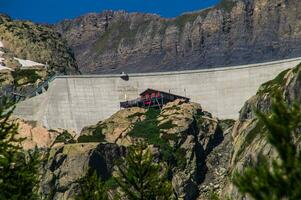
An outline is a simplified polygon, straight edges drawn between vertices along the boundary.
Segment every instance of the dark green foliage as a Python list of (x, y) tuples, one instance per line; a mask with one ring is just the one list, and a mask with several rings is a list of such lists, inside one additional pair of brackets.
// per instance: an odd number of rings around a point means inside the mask
[(106, 187), (104, 182), (102, 182), (95, 171), (94, 170), (93, 174), (91, 170), (85, 177), (81, 178), (78, 182), (80, 187), (80, 191), (81, 191), (77, 198), (77, 200), (105, 200), (109, 199), (108, 196), (107, 191), (107, 187)]
[(270, 161), (265, 157), (260, 154), (257, 163), (253, 166), (245, 169), (242, 175), (238, 174), (238, 172), (234, 173), (233, 182), (238, 188), (240, 192), (247, 193), (256, 199), (271, 200), (285, 199), (292, 200), (301, 199), (301, 153), (296, 144), (296, 141), (300, 139), (301, 111), (300, 105), (294, 104), (289, 107), (278, 93), (273, 101), (271, 114), (268, 116), (258, 112), (259, 120), (263, 123), (267, 130), (267, 141), (274, 147), (278, 154), (279, 158)]
[(99, 126), (93, 130), (93, 131), (91, 135), (84, 135), (80, 136), (77, 140), (79, 143), (83, 143), (96, 142), (105, 142), (105, 136), (102, 132), (102, 128), (103, 127)]
[(57, 137), (54, 143), (62, 143), (67, 144), (76, 143), (76, 141), (68, 131), (64, 130), (62, 134)]
[(129, 148), (129, 152), (125, 159), (123, 163), (118, 165), (118, 176), (116, 179), (116, 181), (124, 193), (129, 199), (134, 200), (143, 200), (160, 199), (164, 200), (168, 199), (172, 199), (172, 190), (171, 183), (167, 180), (166, 175), (162, 166), (158, 163), (154, 163), (152, 154), (146, 146), (142, 144), (140, 144)]
[(21, 139), (15, 139), (15, 136), (17, 133), (18, 126), (15, 124), (8, 121), (13, 111), (14, 107), (12, 104), (5, 99), (3, 99), (0, 105), (0, 172), (0, 199), (3, 200), (9, 199), (16, 200), (21, 200), (25, 199), (28, 200), (37, 199), (37, 195), (36, 191), (38, 182), (38, 170), (39, 164), (38, 153), (36, 150), (31, 152), (24, 152), (20, 146)]
[(213, 191), (210, 191), (208, 196), (208, 200), (220, 200), (218, 194)]
[(236, 158), (236, 162), (239, 159), (241, 154), (245, 151), (246, 147), (248, 147), (254, 140), (259, 134), (263, 134), (265, 132), (265, 128), (263, 122), (264, 121), (256, 121), (255, 123), (255, 127), (247, 134), (243, 143), (238, 151)]
[[(171, 139), (175, 140), (177, 139), (174, 135), (173, 137), (175, 138), (164, 138), (160, 137), (160, 129), (167, 128), (171, 128), (175, 126), (170, 122), (166, 122), (168, 123), (158, 126), (158, 123), (157, 118), (160, 114), (160, 110), (151, 108), (146, 112), (146, 116), (145, 120), (136, 123), (133, 128), (129, 133), (129, 135), (134, 137), (143, 138), (147, 144), (153, 144), (159, 148), (162, 155), (163, 160), (167, 162), (167, 163), (171, 165), (175, 165), (179, 167), (185, 167), (184, 162), (185, 157), (183, 157), (183, 154), (180, 149), (170, 147), (168, 140)], [(186, 165), (186, 160), (185, 163)]]
[(109, 189), (115, 189), (119, 186), (118, 185), (114, 177), (113, 177), (109, 178), (109, 179), (105, 181), (105, 187)]
[(12, 74), (15, 80), (15, 84), (16, 86), (20, 86), (20, 84), (17, 82), (20, 81), (21, 79), (25, 79), (26, 81), (21, 85), (25, 84), (30, 83), (34, 83), (39, 79), (42, 77), (38, 75), (36, 69), (24, 69), (20, 70), (21, 69), (14, 71)]
[[(285, 83), (285, 78), (284, 78), (286, 74), (287, 74), (290, 69), (288, 69), (283, 71), (279, 74), (274, 79), (263, 84), (262, 85), (259, 89), (257, 93), (257, 94), (261, 94), (266, 93), (272, 91), (277, 91), (282, 89), (282, 87)], [(295, 68), (298, 69), (298, 67)]]
[(129, 133), (130, 136), (136, 137), (140, 137), (146, 139), (146, 141), (150, 144), (159, 144), (164, 143), (160, 137), (160, 130), (158, 126), (157, 118), (160, 113), (160, 110), (156, 109), (150, 109), (145, 113), (146, 117), (145, 120), (141, 121), (136, 123), (133, 128)]

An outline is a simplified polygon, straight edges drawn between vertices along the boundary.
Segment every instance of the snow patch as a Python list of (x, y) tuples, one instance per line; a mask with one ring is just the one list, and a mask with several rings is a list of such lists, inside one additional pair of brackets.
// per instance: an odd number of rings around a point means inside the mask
[(45, 67), (45, 65), (41, 63), (36, 62), (29, 60), (20, 59), (15, 57), (14, 59), (18, 61), (22, 66), (22, 68), (33, 67), (39, 66), (40, 67)]
[[(41, 63), (36, 62), (29, 60), (20, 59), (15, 57), (14, 59), (18, 61), (21, 65), (22, 66), (21, 69), (23, 68), (34, 67), (45, 67), (45, 65)], [(14, 70), (10, 68), (5, 66), (4, 61), (6, 60), (3, 57), (4, 52), (0, 50), (0, 71), (3, 70), (8, 70), (12, 71)], [(0, 48), (4, 48), (4, 45), (2, 41), (0, 39)]]
[(0, 71), (4, 70), (8, 70), (13, 71), (12, 69), (4, 66), (0, 64)]
[[(0, 50), (0, 71), (4, 70), (8, 70), (12, 71), (12, 69), (10, 68), (5, 66), (4, 64), (4, 60), (6, 60), (2, 57), (4, 53), (4, 52)], [(0, 48), (4, 48), (3, 42), (1, 40), (0, 43)]]

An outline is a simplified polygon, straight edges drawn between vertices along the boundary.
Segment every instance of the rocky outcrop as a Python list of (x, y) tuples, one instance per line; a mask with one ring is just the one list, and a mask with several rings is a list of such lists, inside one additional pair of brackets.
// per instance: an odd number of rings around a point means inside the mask
[(64, 146), (51, 149), (48, 158), (48, 160), (43, 168), (43, 173), (40, 191), (45, 198), (50, 199), (57, 199), (61, 200), (70, 199), (74, 199), (80, 190), (78, 184), (78, 180), (86, 175), (89, 169), (96, 170), (97, 174), (104, 180), (107, 180), (111, 175), (116, 161), (125, 155), (125, 148), (114, 144), (84, 143), (86, 144), (69, 144)]
[[(255, 113), (255, 109), (265, 113), (269, 113), (271, 106), (271, 100), (277, 89), (281, 93), (288, 104), (301, 101), (300, 90), (301, 92), (301, 64), (293, 68), (285, 71), (281, 73), (274, 79), (262, 85), (258, 90), (257, 94), (248, 100), (240, 111), (240, 117), (235, 123), (232, 134), (233, 140), (233, 151), (229, 165), (229, 176), (235, 171), (242, 171), (245, 167), (255, 163), (259, 154), (265, 155), (269, 158), (276, 158), (276, 153), (272, 146), (267, 142), (265, 136), (266, 130), (262, 122), (258, 120)], [(228, 187), (226, 187), (224, 193), (234, 199), (239, 199), (242, 195), (238, 193), (236, 188), (229, 182)]]
[(20, 119), (13, 119), (13, 122), (18, 124), (18, 133), (15, 138), (22, 138), (25, 140), (21, 142), (23, 149), (27, 150), (36, 148), (47, 148), (51, 147), (54, 143), (57, 136), (61, 134), (59, 131), (50, 131), (37, 122), (31, 121), (27, 121)]
[(79, 191), (77, 183), (78, 178), (85, 176), (87, 169), (91, 168), (97, 170), (104, 180), (108, 180), (114, 171), (115, 161), (126, 154), (126, 146), (133, 144), (135, 141), (142, 140), (149, 144), (155, 156), (155, 160), (165, 162), (169, 167), (170, 179), (177, 199), (191, 199), (206, 200), (218, 196), (222, 199), (232, 198), (231, 199), (250, 198), (239, 194), (236, 188), (231, 183), (231, 176), (234, 171), (241, 171), (255, 161), (259, 153), (271, 157), (275, 157), (276, 153), (270, 144), (266, 142), (264, 125), (256, 117), (253, 108), (256, 108), (266, 113), (270, 111), (271, 98), (275, 89), (280, 90), (288, 103), (301, 101), (300, 91), (301, 87), (301, 65), (280, 74), (274, 79), (262, 85), (255, 96), (249, 99), (241, 110), (239, 119), (235, 122), (231, 120), (220, 120), (203, 110), (199, 104), (177, 100), (166, 105), (160, 110), (136, 108), (130, 108), (121, 110), (108, 119), (93, 126), (84, 128), (78, 140), (83, 143), (67, 144), (52, 148), (44, 167), (43, 180), (41, 184), (41, 190), (43, 194), (50, 195), (52, 199), (66, 199), (71, 198)]
[[(237, 121), (229, 120), (220, 120), (203, 110), (199, 104), (177, 100), (166, 105), (160, 110), (133, 108), (121, 110), (108, 119), (93, 126), (86, 127), (79, 138), (85, 136), (87, 140), (82, 140), (83, 143), (69, 144), (53, 148), (50, 152), (48, 160), (43, 168), (45, 171), (41, 185), (42, 194), (50, 195), (52, 199), (66, 199), (70, 198), (79, 191), (77, 183), (78, 178), (84, 176), (88, 168), (97, 169), (104, 180), (108, 180), (114, 171), (115, 161), (126, 154), (126, 146), (130, 145), (139, 140), (147, 142), (155, 156), (155, 160), (165, 162), (169, 167), (170, 179), (177, 199), (196, 199), (201, 200), (214, 199), (217, 195), (222, 199), (239, 199), (243, 198), (250, 199), (248, 196), (238, 193), (237, 188), (230, 182), (233, 171), (241, 171), (255, 161), (260, 153), (271, 158), (276, 156), (276, 151), (266, 142), (264, 125), (255, 116), (254, 107), (268, 114), (274, 89), (280, 90), (288, 103), (301, 101), (300, 91), (301, 87), (301, 65), (294, 68), (284, 71), (274, 79), (262, 85), (255, 96), (249, 99), (240, 111), (240, 116)], [(102, 140), (92, 143), (94, 138)]]
[(90, 140), (85, 141), (91, 142), (95, 138), (99, 138), (99, 131), (103, 135), (102, 142), (113, 142), (120, 145), (130, 145), (139, 140), (143, 140), (149, 144), (157, 152), (159, 160), (167, 163), (171, 168), (171, 179), (174, 190), (178, 199), (195, 199), (199, 196), (200, 199), (206, 199), (212, 191), (220, 192), (223, 184), (226, 182), (226, 168), (232, 148), (230, 143), (231, 137), (230, 132), (234, 121), (221, 121), (211, 115), (210, 113), (203, 111), (200, 105), (195, 103), (187, 103), (182, 100), (176, 100), (164, 106), (162, 110), (147, 110), (140, 108), (134, 108), (124, 109), (118, 112), (108, 119), (100, 123), (95, 126), (91, 126), (84, 129), (79, 139), (83, 136), (89, 136)]
[(7, 16), (0, 15), (0, 39), (3, 43), (5, 48), (9, 50), (14, 56), (19, 58), (24, 59), (35, 61), (40, 63), (47, 64), (49, 68), (61, 73), (72, 74), (78, 74), (77, 65), (72, 52), (67, 46), (65, 41), (61, 38), (60, 34), (54, 31), (49, 27), (45, 25), (34, 24), (34, 23), (27, 21), (23, 21), (13, 20)]
[(49, 26), (35, 24), (28, 21), (23, 21), (13, 20), (7, 16), (0, 14), (0, 97), (4, 96), (13, 97), (17, 94), (20, 96), (30, 96), (34, 93), (35, 89), (45, 81), (55, 74), (77, 74), (79, 73), (76, 62), (71, 49), (68, 48), (66, 42), (61, 38), (60, 34), (54, 31)]
[(21, 143), (20, 144), (24, 150), (32, 150), (36, 148), (41, 149), (48, 149), (54, 146), (62, 145), (69, 142), (66, 138), (68, 136), (72, 138), (76, 138), (76, 133), (71, 131), (64, 130), (62, 129), (50, 130), (45, 127), (40, 123), (35, 121), (29, 121), (18, 118), (12, 118), (11, 117), (10, 122), (18, 125), (17, 133), (15, 136), (16, 139), (22, 139)]
[(125, 145), (125, 146), (133, 144), (132, 138), (127, 134), (132, 130), (133, 126), (136, 122), (141, 121), (145, 119), (145, 114), (146, 110), (142, 108), (136, 107), (132, 108), (121, 110), (114, 114), (109, 118), (97, 124), (92, 126), (86, 127), (82, 130), (81, 135), (78, 139), (79, 142), (96, 141), (100, 142), (105, 141), (111, 143), (115, 143), (121, 145)]
[(157, 15), (136, 13), (128, 13), (121, 11), (108, 11), (98, 14), (93, 13), (82, 16), (75, 19), (62, 21), (56, 25), (55, 29), (61, 33), (73, 50), (80, 69), (84, 73), (117, 73), (122, 71), (129, 72), (147, 72), (192, 69), (252, 63), (301, 56), (301, 31), (300, 16), (301, 2), (297, 0), (222, 0), (219, 4), (211, 8), (196, 12), (184, 14), (174, 19), (164, 19)]

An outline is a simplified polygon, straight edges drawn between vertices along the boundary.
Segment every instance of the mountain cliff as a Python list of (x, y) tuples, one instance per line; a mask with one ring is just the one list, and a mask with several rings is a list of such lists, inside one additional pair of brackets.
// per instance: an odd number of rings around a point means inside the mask
[(301, 56), (301, 30), (300, 15), (301, 2), (296, 0), (223, 0), (218, 4), (211, 8), (192, 13), (187, 13), (172, 19), (166, 19), (156, 15), (137, 13), (128, 13), (121, 11), (108, 11), (98, 14), (93, 13), (82, 16), (75, 19), (62, 21), (55, 26), (56, 30), (61, 33), (73, 50), (80, 69), (84, 73), (117, 73), (122, 71), (129, 72), (145, 72), (192, 69), (252, 63)]
[(79, 193), (77, 179), (87, 174), (84, 169), (91, 168), (98, 171), (103, 180), (108, 181), (114, 174), (114, 163), (126, 154), (126, 147), (141, 139), (148, 143), (156, 159), (167, 163), (171, 172), (170, 179), (177, 199), (189, 199), (201, 200), (216, 199), (217, 195), (221, 199), (252, 199), (239, 193), (230, 181), (234, 171), (241, 171), (246, 167), (256, 163), (257, 155), (261, 154), (273, 159), (277, 155), (274, 148), (266, 141), (266, 129), (261, 121), (256, 118), (253, 107), (265, 113), (270, 113), (271, 102), (275, 89), (279, 89), (287, 103), (300, 102), (301, 78), (301, 65), (283, 72), (274, 79), (261, 85), (257, 93), (247, 101), (240, 111), (240, 117), (236, 121), (230, 120), (220, 120), (202, 109), (200, 105), (195, 103), (189, 103), (179, 100), (169, 103), (160, 110), (148, 110), (141, 108), (134, 108), (122, 109), (107, 119), (95, 125), (84, 128), (79, 137), (71, 143), (67, 141), (55, 147), (50, 150), (49, 157), (43, 168), (43, 174), (40, 191), (44, 195), (51, 195), (51, 199), (71, 199)]
[(0, 14), (0, 39), (3, 43), (5, 48), (15, 57), (34, 61), (42, 63), (47, 64), (49, 68), (60, 73), (73, 74), (78, 73), (76, 61), (75, 60), (71, 49), (69, 49), (67, 45), (65, 40), (63, 40), (60, 34), (52, 30), (52, 28), (46, 25), (42, 25), (27, 21), (12, 20), (10, 17)]
[(33, 93), (35, 89), (50, 77), (56, 73), (61, 74), (78, 74), (79, 72), (72, 50), (67, 46), (66, 41), (62, 38), (60, 34), (56, 32), (49, 26), (33, 23), (29, 21), (24, 21), (14, 20), (7, 16), (0, 14), (0, 97), (4, 96), (13, 97), (13, 93), (23, 96), (27, 96)]
[(42, 194), (47, 195), (52, 194), (52, 199), (71, 199), (78, 194), (78, 186), (77, 179), (86, 174), (83, 169), (89, 167), (98, 171), (101, 177), (107, 182), (114, 173), (114, 163), (124, 155), (124, 149), (138, 140), (143, 140), (148, 143), (156, 159), (166, 162), (170, 168), (171, 180), (177, 199), (195, 199), (199, 196), (200, 199), (207, 199), (212, 191), (220, 192), (226, 182), (226, 170), (232, 147), (231, 142), (231, 133), (233, 121), (229, 120), (219, 120), (207, 112), (203, 110), (199, 104), (193, 103), (186, 103), (180, 100), (177, 100), (163, 107), (162, 111), (152, 109), (148, 110), (141, 108), (132, 108), (121, 110), (116, 113), (106, 120), (93, 126), (87, 127), (82, 131), (81, 135), (77, 140), (79, 143), (60, 146), (52, 149), (47, 163), (44, 168), (42, 183)]

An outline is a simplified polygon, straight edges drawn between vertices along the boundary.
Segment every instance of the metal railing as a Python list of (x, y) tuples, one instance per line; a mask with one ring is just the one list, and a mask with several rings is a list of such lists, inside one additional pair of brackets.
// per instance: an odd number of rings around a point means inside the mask
[(39, 95), (38, 94), (44, 93), (43, 92), (47, 90), (44, 88), (49, 87), (49, 83), (56, 79), (57, 74), (54, 74), (35, 89), (31, 94), (26, 97), (29, 98)]
[(49, 83), (51, 83), (56, 78), (57, 74), (55, 74), (53, 75), (46, 80), (36, 88), (28, 95), (25, 95), (14, 92), (11, 92), (12, 96), (12, 97), (16, 102), (23, 101), (29, 98), (31, 98), (40, 94), (46, 91), (47, 89), (46, 90), (47, 86), (49, 89)]

